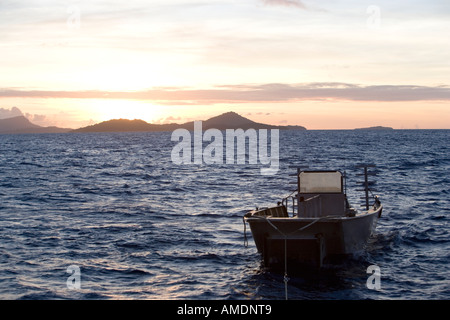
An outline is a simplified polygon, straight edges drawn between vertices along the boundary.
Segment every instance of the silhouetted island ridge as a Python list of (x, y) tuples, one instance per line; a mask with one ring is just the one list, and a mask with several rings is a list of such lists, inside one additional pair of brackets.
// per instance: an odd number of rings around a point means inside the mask
[[(62, 128), (54, 127), (43, 127), (32, 123), (24, 116), (18, 116), (5, 119), (0, 119), (0, 134), (48, 133), (64, 133), (71, 132), (78, 133), (101, 132), (148, 132), (173, 131), (179, 128), (183, 128), (192, 131), (194, 130), (194, 121), (187, 122), (182, 124), (173, 123), (167, 124), (154, 124), (138, 119), (133, 120), (123, 119), (113, 119), (77, 129)], [(235, 112), (227, 112), (220, 115), (202, 121), (202, 129), (205, 130), (213, 128), (221, 130), (232, 129), (268, 129), (291, 130), (307, 130), (305, 127), (297, 125), (271, 125), (256, 122), (242, 116)], [(353, 130), (394, 130), (390, 127), (378, 126), (363, 128), (357, 128)]]
[(69, 132), (73, 129), (67, 128), (60, 128), (53, 126), (47, 127), (43, 127), (32, 123), (24, 116), (18, 116), (10, 118), (4, 119), (0, 119), (0, 134), (25, 134), (30, 133), (28, 134), (41, 133), (64, 133)]
[[(172, 131), (179, 128), (187, 129), (192, 131), (194, 128), (194, 121), (188, 122), (181, 124), (172, 123), (170, 124), (151, 124), (142, 120), (115, 119), (70, 131), (73, 132), (128, 132), (167, 131)], [(232, 129), (236, 129), (240, 128), (246, 130), (251, 128), (256, 129), (269, 129), (292, 130), (306, 130), (306, 128), (302, 126), (294, 126), (290, 125), (284, 126), (269, 125), (255, 122), (244, 117), (234, 112), (228, 112), (201, 122), (203, 131), (212, 128), (221, 130)]]
[(393, 130), (393, 128), (392, 127), (378, 126), (372, 126), (374, 127), (358, 128), (353, 129), (355, 130)]

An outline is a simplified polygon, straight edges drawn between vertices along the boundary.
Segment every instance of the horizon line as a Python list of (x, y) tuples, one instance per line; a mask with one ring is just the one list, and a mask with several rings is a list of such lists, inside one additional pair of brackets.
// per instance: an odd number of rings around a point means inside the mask
[[(393, 127), (380, 125), (364, 127), (347, 128), (337, 128), (333, 129), (329, 128), (309, 129), (301, 125), (278, 125), (263, 123), (258, 123), (256, 124), (277, 127), (283, 128), (284, 127), (300, 127), (305, 129), (297, 129), (303, 131), (351, 131), (355, 130), (370, 131), (379, 131), (406, 130), (450, 130), (450, 128), (431, 128), (433, 129), (425, 128), (395, 128)], [(133, 119), (125, 118), (114, 118), (107, 120), (102, 121), (89, 125), (83, 127), (75, 128), (63, 128), (55, 126), (38, 126), (41, 128), (56, 128), (65, 129), (70, 130), (62, 133), (73, 133), (72, 131), (89, 127), (97, 125), (103, 123), (107, 122), (120, 120), (131, 121), (142, 121), (147, 124), (159, 126), (170, 125), (177, 125), (179, 126), (188, 124), (192, 122), (199, 121), (206, 121), (217, 116), (216, 116), (215, 116), (205, 120), (195, 120), (189, 121), (182, 123), (153, 123), (137, 118)], [(15, 118), (22, 117), (26, 119), (31, 123), (36, 125), (28, 118), (24, 114), (6, 118), (0, 119), (0, 120), (6, 120)], [(238, 113), (233, 111), (228, 111), (219, 115), (220, 116), (228, 113), (234, 113), (250, 121), (256, 122), (252, 120), (242, 116)], [(122, 131), (106, 131), (104, 133), (112, 133), (116, 132), (119, 133)], [(283, 130), (297, 130), (294, 128), (290, 129), (280, 129)], [(103, 133), (101, 132), (88, 132), (91, 133)], [(140, 132), (138, 131), (127, 131), (130, 132)], [(160, 132), (171, 132), (169, 131), (164, 131), (164, 130)], [(78, 132), (81, 133), (87, 133), (85, 132)]]

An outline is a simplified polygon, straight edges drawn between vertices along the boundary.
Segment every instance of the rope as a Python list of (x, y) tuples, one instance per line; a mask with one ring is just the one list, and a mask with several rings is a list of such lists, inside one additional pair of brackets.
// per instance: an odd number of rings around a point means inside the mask
[[(287, 263), (287, 240), (288, 236), (293, 234), (297, 232), (300, 232), (308, 228), (319, 221), (325, 219), (335, 219), (338, 217), (329, 215), (329, 216), (320, 217), (316, 219), (310, 223), (289, 233), (285, 234), (270, 221), (268, 217), (260, 216), (253, 216), (251, 217), (262, 219), (267, 221), (269, 225), (273, 227), (277, 231), (284, 237), (284, 276), (283, 280), (285, 285), (285, 300), (288, 300), (288, 283), (289, 279), (287, 269), (288, 264)], [(246, 233), (245, 219), (243, 219), (244, 223), (244, 245), (246, 242), (248, 246), (248, 243)]]
[(286, 237), (293, 234), (297, 232), (300, 232), (308, 228), (319, 221), (325, 219), (336, 219), (340, 217), (338, 216), (328, 215), (330, 216), (326, 216), (317, 218), (313, 221), (307, 225), (297, 229), (291, 232), (286, 234), (284, 233), (275, 226), (267, 217), (261, 216), (252, 216), (252, 218), (259, 218), (265, 220), (277, 231), (282, 235)]
[(244, 247), (247, 248), (248, 246), (248, 241), (246, 233), (246, 226), (245, 217), (243, 217), (244, 231)]
[(284, 240), (285, 252), (285, 262), (284, 260), (285, 268), (284, 278), (285, 290), (285, 300), (288, 300), (288, 283), (289, 279), (287, 271), (287, 238), (286, 236)]

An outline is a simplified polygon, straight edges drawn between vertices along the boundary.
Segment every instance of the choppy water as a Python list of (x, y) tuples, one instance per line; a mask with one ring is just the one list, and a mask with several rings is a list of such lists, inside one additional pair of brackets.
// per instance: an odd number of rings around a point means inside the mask
[[(275, 203), (292, 190), (289, 166), (301, 164), (320, 169), (345, 169), (349, 177), (349, 189), (357, 178), (353, 166), (364, 161), (377, 164), (376, 188), (385, 208), (367, 252), (314, 274), (291, 277), (288, 288), (289, 299), (450, 299), (449, 269), (450, 159), (450, 130), (395, 130), (391, 131), (280, 131), (280, 172), (274, 176), (261, 176), (259, 165), (174, 165), (169, 155), (175, 143), (170, 141), (170, 133), (143, 133), (0, 135), (0, 299), (284, 299), (284, 284), (282, 276), (262, 270), (252, 238), (245, 248), (242, 217), (248, 209)], [(376, 264), (381, 270), (381, 290), (368, 290), (366, 268)], [(73, 264), (80, 269), (80, 288), (69, 288), (67, 268)], [(351, 189), (348, 196), (355, 202), (362, 196)]]

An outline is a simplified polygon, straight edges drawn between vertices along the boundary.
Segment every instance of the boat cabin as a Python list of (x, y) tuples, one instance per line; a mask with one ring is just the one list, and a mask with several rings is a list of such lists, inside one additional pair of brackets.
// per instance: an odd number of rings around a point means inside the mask
[(304, 217), (345, 216), (347, 205), (346, 196), (344, 192), (344, 185), (343, 176), (340, 171), (303, 171), (298, 174), (297, 212), (297, 216)]
[(253, 215), (280, 218), (294, 217), (303, 218), (316, 218), (334, 216), (354, 216), (357, 211), (349, 207), (345, 191), (344, 180), (344, 175), (339, 171), (303, 171), (297, 170), (297, 191), (286, 197), (275, 207), (259, 209), (253, 211)]

